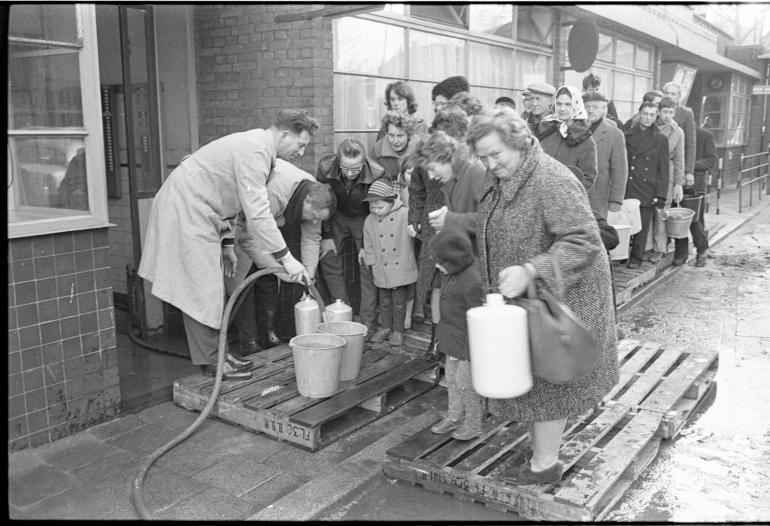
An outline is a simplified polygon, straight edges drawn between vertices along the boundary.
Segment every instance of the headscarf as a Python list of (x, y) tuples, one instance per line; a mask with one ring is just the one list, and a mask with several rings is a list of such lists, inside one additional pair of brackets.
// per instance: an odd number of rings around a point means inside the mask
[(560, 90), (566, 90), (569, 94), (572, 101), (572, 111), (569, 117), (565, 120), (561, 120), (555, 112), (543, 118), (540, 124), (537, 138), (541, 140), (558, 129), (560, 135), (567, 141), (570, 146), (578, 144), (591, 135), (589, 127), (588, 118), (581, 94), (577, 89), (571, 86), (566, 85), (558, 88), (556, 91), (558, 98)]

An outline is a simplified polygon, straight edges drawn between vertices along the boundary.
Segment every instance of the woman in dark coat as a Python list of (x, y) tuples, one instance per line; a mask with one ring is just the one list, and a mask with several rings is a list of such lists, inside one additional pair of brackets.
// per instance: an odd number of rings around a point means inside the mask
[(597, 177), (597, 159), (596, 144), (592, 137), (587, 115), (583, 102), (582, 97), (575, 87), (563, 86), (557, 90), (554, 104), (555, 110), (553, 114), (547, 116), (539, 123), (537, 136), (543, 151), (570, 169), (584, 185), (586, 191), (590, 190)]
[(609, 262), (603, 254), (604, 250), (597, 225), (592, 214), (585, 189), (563, 165), (544, 153), (535, 137), (531, 137), (527, 123), (510, 110), (501, 109), (476, 116), (470, 126), (467, 141), (487, 169), (478, 215), (477, 236), (482, 275), (485, 285), (498, 289), (506, 297), (518, 297), (527, 287), (530, 273), (534, 273), (537, 286), (546, 288), (567, 305), (589, 330), (600, 348), (601, 356), (600, 365), (594, 370), (566, 384), (554, 384), (535, 376), (532, 390), (517, 398), (495, 401), (491, 409), (515, 420), (529, 422), (533, 454), (530, 461), (517, 469), (511, 481), (517, 484), (526, 484), (559, 481), (564, 471), (558, 460), (558, 452), (567, 418), (593, 408), (618, 381), (619, 375)]

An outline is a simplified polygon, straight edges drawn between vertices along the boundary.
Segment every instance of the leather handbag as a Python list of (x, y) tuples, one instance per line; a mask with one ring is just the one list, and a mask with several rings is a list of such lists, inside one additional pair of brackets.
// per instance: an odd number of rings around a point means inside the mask
[(524, 308), (527, 312), (527, 318), (532, 368), (532, 374), (549, 382), (559, 384), (568, 383), (592, 371), (598, 367), (601, 357), (601, 350), (591, 334), (569, 308), (557, 300), (555, 296), (544, 287), (536, 287), (532, 270), (526, 267), (530, 278), (525, 297), (518, 297), (510, 302)]

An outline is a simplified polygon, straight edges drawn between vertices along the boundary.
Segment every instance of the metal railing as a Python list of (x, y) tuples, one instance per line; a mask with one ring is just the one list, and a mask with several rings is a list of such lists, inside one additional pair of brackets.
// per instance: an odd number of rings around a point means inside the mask
[(752, 207), (753, 201), (754, 188), (756, 184), (758, 191), (758, 200), (762, 200), (762, 190), (766, 188), (770, 194), (770, 187), (768, 187), (767, 182), (770, 177), (770, 151), (747, 155), (741, 154), (737, 185), (739, 193), (739, 202), (738, 212), (741, 213), (743, 208), (743, 188), (748, 185), (749, 191), (749, 196), (748, 207)]

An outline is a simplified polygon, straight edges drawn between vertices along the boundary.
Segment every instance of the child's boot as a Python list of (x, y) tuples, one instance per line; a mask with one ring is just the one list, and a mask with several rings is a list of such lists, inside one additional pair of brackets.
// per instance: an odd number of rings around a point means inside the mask
[(459, 421), (452, 419), (448, 417), (443, 418), (440, 422), (435, 425), (431, 427), (431, 432), (437, 434), (444, 434), (455, 429), (460, 425)]

